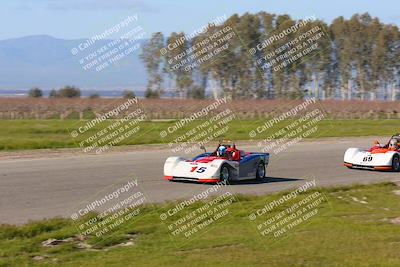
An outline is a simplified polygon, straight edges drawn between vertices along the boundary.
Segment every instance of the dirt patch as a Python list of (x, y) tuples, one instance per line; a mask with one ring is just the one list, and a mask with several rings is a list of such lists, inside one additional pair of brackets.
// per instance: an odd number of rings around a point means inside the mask
[(87, 242), (87, 237), (79, 236), (75, 236), (63, 239), (49, 239), (42, 242), (41, 245), (44, 247), (49, 248), (58, 246), (62, 244), (74, 244), (75, 247), (79, 249), (93, 251), (106, 251), (112, 248), (119, 247), (131, 246), (134, 245), (136, 240), (138, 236), (138, 234), (127, 234), (126, 237), (125, 235), (126, 239), (124, 242), (110, 246), (100, 249), (96, 249), (91, 245)]
[[(351, 199), (355, 202), (363, 204), (368, 204), (368, 202), (364, 200), (361, 200), (356, 197), (351, 197)], [(366, 199), (364, 196), (363, 199)]]
[(36, 261), (50, 260), (50, 258), (52, 262), (57, 262), (58, 260), (58, 258), (53, 258), (49, 255), (45, 254), (47, 255), (37, 255), (32, 257), (33, 260)]
[(393, 225), (394, 224), (400, 225), (400, 217), (398, 217), (396, 218), (390, 219), (390, 221)]
[(176, 252), (176, 254), (183, 254), (195, 252), (213, 250), (213, 251), (216, 250), (235, 249), (238, 249), (243, 247), (243, 245), (238, 243), (234, 244), (216, 246), (201, 248), (192, 249), (186, 250), (181, 250)]

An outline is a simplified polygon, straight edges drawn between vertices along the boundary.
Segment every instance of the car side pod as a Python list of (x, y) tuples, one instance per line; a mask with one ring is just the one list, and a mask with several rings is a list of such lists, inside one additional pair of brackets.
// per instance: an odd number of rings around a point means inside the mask
[[(212, 178), (207, 178), (205, 179), (200, 179), (196, 180), (196, 182), (203, 183), (213, 183), (211, 184), (217, 183), (221, 181), (220, 179)], [(172, 176), (164, 176), (164, 180), (173, 181), (174, 181), (174, 177)]]
[(378, 166), (373, 168), (375, 169), (373, 170), (382, 171), (391, 171), (393, 170), (391, 166)]
[(366, 169), (378, 171), (391, 171), (394, 169), (390, 166), (370, 166), (372, 167), (360, 166), (354, 165), (350, 163), (345, 162), (343, 165), (348, 168), (353, 168)]
[(217, 179), (212, 178), (208, 179), (199, 179), (198, 182), (203, 183), (216, 183), (220, 182), (220, 179)]

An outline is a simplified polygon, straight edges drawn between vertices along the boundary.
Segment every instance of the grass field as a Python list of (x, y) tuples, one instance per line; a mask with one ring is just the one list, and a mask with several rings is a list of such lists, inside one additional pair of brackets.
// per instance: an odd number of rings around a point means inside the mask
[[(78, 147), (77, 143), (85, 138), (89, 135), (100, 131), (104, 125), (98, 125), (87, 132), (86, 137), (80, 135), (75, 141), (68, 132), (75, 130), (78, 125), (83, 125), (85, 121), (73, 120), (0, 120), (0, 150), (15, 150), (32, 149)], [(318, 123), (318, 131), (307, 137), (311, 138), (326, 137), (374, 136), (388, 136), (396, 132), (400, 132), (400, 120), (335, 120), (327, 119)], [(160, 131), (164, 130), (173, 125), (175, 121), (149, 121), (147, 122), (141, 122), (139, 132), (135, 135), (122, 141), (118, 145), (152, 144), (157, 143), (167, 143), (172, 141), (177, 137), (184, 134), (198, 125), (204, 121), (196, 121), (183, 127), (175, 132), (173, 135), (163, 139), (160, 136)], [(231, 121), (228, 133), (218, 138), (222, 138), (234, 140), (248, 140), (250, 131), (263, 124), (267, 120), (249, 120)], [(275, 132), (292, 121), (288, 120), (278, 126), (274, 126), (262, 134), (257, 135), (254, 139), (262, 139)]]
[[(221, 222), (216, 222), (203, 230), (188, 238), (171, 236), (166, 225), (159, 219), (160, 214), (173, 207), (174, 203), (161, 204), (144, 207), (136, 219), (120, 225), (114, 234), (102, 238), (88, 237), (87, 244), (96, 244), (91, 249), (79, 248), (75, 242), (65, 242), (49, 248), (41, 246), (41, 242), (50, 238), (63, 239), (75, 236), (78, 232), (69, 219), (55, 219), (31, 223), (21, 226), (0, 225), (0, 266), (97, 266), (277, 266), (399, 266), (400, 220), (392, 220), (400, 217), (400, 204), (399, 187), (391, 183), (373, 185), (345, 187), (330, 189), (317, 189), (327, 199), (319, 205), (317, 214), (278, 237), (267, 238), (260, 235), (254, 222), (249, 220), (249, 214), (287, 193), (255, 197), (238, 196), (237, 200), (229, 206), (229, 216)], [(127, 240), (127, 234), (134, 238), (130, 246), (114, 246)], [(273, 210), (270, 214), (272, 216), (289, 207), (285, 204)], [(302, 193), (296, 200), (298, 203), (315, 192)], [(186, 208), (190, 211), (196, 209), (203, 204), (197, 202)]]

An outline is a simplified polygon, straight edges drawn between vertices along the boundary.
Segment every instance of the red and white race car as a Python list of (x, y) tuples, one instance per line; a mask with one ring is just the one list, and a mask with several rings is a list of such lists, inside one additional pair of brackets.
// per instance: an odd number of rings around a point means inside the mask
[(357, 148), (351, 148), (347, 149), (344, 155), (344, 165), (349, 168), (355, 168), (375, 170), (384, 171), (400, 171), (400, 134), (394, 134), (386, 145), (381, 145), (377, 140), (374, 146), (368, 150)]
[(265, 179), (266, 168), (269, 162), (269, 153), (245, 152), (246, 151), (236, 149), (235, 144), (219, 144), (216, 150), (210, 154), (206, 152), (197, 156), (190, 160), (180, 157), (168, 157), (164, 165), (164, 179), (174, 181), (184, 180), (189, 181), (193, 181), (207, 183), (226, 182), (251, 179)]

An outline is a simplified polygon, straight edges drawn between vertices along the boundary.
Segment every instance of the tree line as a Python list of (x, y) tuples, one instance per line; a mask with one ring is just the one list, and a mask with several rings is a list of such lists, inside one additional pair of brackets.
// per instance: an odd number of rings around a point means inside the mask
[[(81, 94), (81, 90), (78, 88), (74, 86), (66, 86), (58, 90), (54, 89), (50, 90), (48, 97), (51, 98), (80, 98)], [(39, 88), (38, 87), (34, 87), (29, 90), (28, 95), (29, 97), (36, 98), (40, 98), (44, 96), (44, 95), (43, 91)]]
[[(53, 89), (51, 90), (48, 95), (49, 98), (80, 98), (81, 96), (81, 92), (80, 88), (73, 86), (65, 86), (65, 87), (58, 89), (59, 90)], [(43, 90), (37, 87), (32, 87), (28, 92), (28, 96), (32, 98), (40, 98), (44, 96)], [(121, 94), (122, 98), (128, 99), (137, 97), (136, 96), (133, 90), (124, 90)], [(88, 96), (88, 98), (93, 99), (100, 98), (101, 96), (97, 93), (93, 93)]]
[[(247, 98), (280, 98), (299, 99), (308, 96), (313, 96), (324, 99), (372, 99), (394, 100), (399, 99), (400, 69), (400, 35), (398, 27), (392, 24), (384, 24), (378, 18), (372, 17), (367, 13), (353, 15), (349, 20), (339, 16), (329, 24), (321, 20), (316, 19), (310, 22), (301, 30), (304, 32), (317, 26), (326, 35), (319, 40), (319, 50), (310, 56), (283, 67), (276, 71), (272, 68), (260, 68), (259, 61), (289, 42), (297, 35), (289, 34), (262, 50), (249, 53), (249, 49), (256, 47), (271, 36), (300, 23), (287, 15), (277, 15), (264, 12), (254, 14), (233, 15), (220, 24), (210, 24), (205, 31), (190, 39), (186, 38), (184, 32), (173, 32), (168, 37), (159, 32), (153, 34), (143, 47), (141, 57), (148, 74), (148, 83), (145, 97), (156, 98), (166, 95), (183, 98), (205, 98), (210, 91), (214, 97), (228, 95), (236, 99)], [(193, 53), (187, 52), (196, 47), (201, 47), (203, 42), (227, 27), (231, 28), (237, 37), (222, 41), (229, 45), (227, 51), (209, 60), (194, 64)], [(177, 67), (170, 63), (177, 58), (191, 68)], [(168, 52), (165, 47), (175, 47)]]

